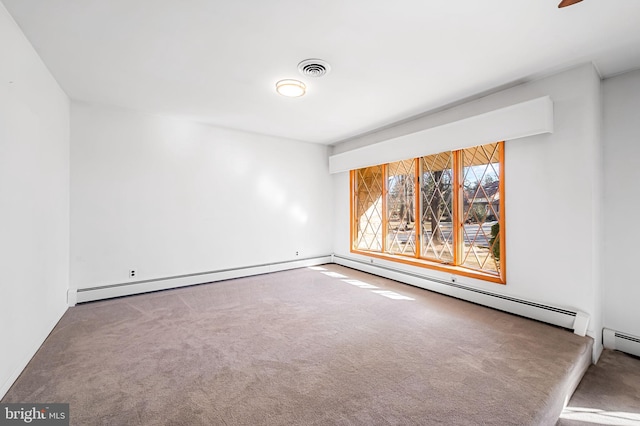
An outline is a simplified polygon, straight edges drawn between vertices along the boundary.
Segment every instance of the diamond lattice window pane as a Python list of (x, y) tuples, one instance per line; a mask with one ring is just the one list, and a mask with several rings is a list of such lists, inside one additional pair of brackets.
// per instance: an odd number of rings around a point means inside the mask
[(355, 249), (373, 251), (382, 251), (382, 186), (383, 180), (382, 165), (355, 170), (355, 192), (354, 213), (355, 229), (353, 245)]
[(400, 254), (415, 255), (416, 246), (415, 237), (415, 159), (411, 159), (387, 164), (387, 229), (386, 250), (391, 253)]
[(422, 230), (421, 251), (421, 257), (442, 262), (449, 263), (453, 261), (453, 254), (454, 248), (452, 218), (453, 162), (452, 152), (445, 152), (420, 158), (422, 179), (421, 196), (421, 225)]
[(463, 256), (461, 265), (470, 268), (495, 273), (499, 272), (499, 260), (500, 232), (499, 228), (500, 212), (499, 208), (500, 202), (500, 171), (499, 154), (500, 144), (495, 143), (475, 147), (463, 150), (462, 156), (464, 165), (463, 174), (463, 235), (464, 241)]

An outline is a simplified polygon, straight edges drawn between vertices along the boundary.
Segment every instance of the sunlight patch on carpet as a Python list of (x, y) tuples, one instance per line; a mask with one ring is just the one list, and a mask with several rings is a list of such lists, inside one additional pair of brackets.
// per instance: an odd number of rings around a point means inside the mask
[(378, 287), (362, 281), (350, 279), (346, 279), (348, 280), (342, 280), (342, 281), (347, 283), (361, 288), (370, 289), (377, 289)]
[(597, 409), (577, 407), (566, 407), (560, 417), (563, 419), (578, 421), (599, 425), (630, 426), (640, 426), (640, 413), (608, 411)]
[(375, 293), (394, 300), (416, 300), (412, 298), (407, 296), (405, 296), (400, 294), (392, 291), (382, 290), (373, 290), (371, 291)]
[(321, 272), (324, 274), (330, 277), (337, 278), (348, 278), (348, 277), (339, 273), (335, 272)]

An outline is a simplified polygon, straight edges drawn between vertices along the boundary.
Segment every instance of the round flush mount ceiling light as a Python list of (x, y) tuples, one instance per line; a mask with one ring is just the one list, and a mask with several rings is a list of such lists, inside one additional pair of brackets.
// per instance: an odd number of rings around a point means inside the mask
[(284, 79), (286, 80), (281, 80), (276, 83), (276, 91), (281, 95), (288, 97), (298, 97), (303, 96), (306, 92), (306, 85), (302, 82), (297, 80), (289, 79)]

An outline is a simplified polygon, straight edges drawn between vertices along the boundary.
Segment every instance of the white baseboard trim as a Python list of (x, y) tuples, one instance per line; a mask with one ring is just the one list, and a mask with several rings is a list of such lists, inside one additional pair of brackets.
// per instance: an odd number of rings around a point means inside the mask
[(56, 319), (46, 327), (44, 331), (38, 336), (33, 341), (28, 352), (18, 365), (16, 366), (11, 374), (0, 387), (0, 399), (3, 398), (34, 356), (65, 313), (67, 309), (67, 306), (56, 317)]
[(130, 295), (150, 292), (206, 283), (257, 275), (304, 267), (320, 265), (333, 262), (331, 255), (257, 265), (182, 275), (108, 285), (98, 287), (69, 290), (68, 298), (69, 304), (81, 303)]
[(333, 255), (334, 263), (394, 280), (425, 289), (507, 312), (573, 330), (578, 335), (585, 336), (589, 322), (590, 316), (583, 312), (552, 306), (491, 292), (481, 289), (450, 282), (440, 279), (398, 269), (384, 265), (374, 264), (340, 255)]
[(603, 328), (603, 343), (605, 348), (614, 350), (618, 350), (636, 356), (640, 356), (640, 337), (607, 328)]
[(583, 336), (587, 334), (590, 316), (583, 312), (529, 301), (443, 280), (437, 278), (384, 265), (370, 263), (362, 260), (341, 255), (332, 254), (322, 256), (212, 271), (114, 284), (89, 288), (68, 290), (68, 302), (70, 306), (80, 303), (188, 286), (230, 279), (239, 278), (328, 263), (333, 263), (381, 276), (411, 285), (511, 313), (573, 330), (577, 334)]
[[(496, 309), (573, 330), (575, 334), (582, 336), (587, 334), (590, 321), (589, 314), (573, 309), (563, 308), (525, 300), (445, 280), (376, 263), (370, 263), (363, 260), (342, 255), (331, 254), (316, 257), (249, 266), (131, 282), (119, 283), (97, 287), (68, 290), (68, 301), (70, 306), (80, 303), (188, 286), (257, 275), (304, 267), (333, 263), (381, 276), (411, 285)], [(594, 350), (593, 359), (597, 361), (599, 354)], [(596, 341), (594, 348), (599, 346)]]
[[(68, 302), (70, 306), (80, 303), (149, 292), (238, 278), (330, 263), (337, 264), (457, 298), (570, 329), (583, 336), (587, 329), (589, 321), (589, 315), (583, 312), (544, 305), (449, 282), (428, 276), (380, 265), (373, 264), (339, 255), (332, 254), (323, 256), (213, 271), (133, 282), (122, 283), (92, 288), (68, 290)], [(604, 347), (623, 351), (640, 356), (640, 338), (604, 329)], [(66, 307), (45, 333), (35, 340), (27, 357), (16, 367), (11, 375), (0, 387), (0, 399), (5, 395), (65, 313)], [(602, 351), (602, 345), (594, 345), (594, 364)]]

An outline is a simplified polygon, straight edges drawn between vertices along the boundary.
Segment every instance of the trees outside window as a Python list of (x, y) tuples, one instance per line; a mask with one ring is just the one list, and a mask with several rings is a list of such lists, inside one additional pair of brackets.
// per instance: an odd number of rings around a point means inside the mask
[(475, 277), (501, 283), (505, 283), (504, 210), (504, 163), (503, 142), (499, 142), (465, 149), (445, 152), (351, 171), (352, 203), (352, 251), (359, 253)]

